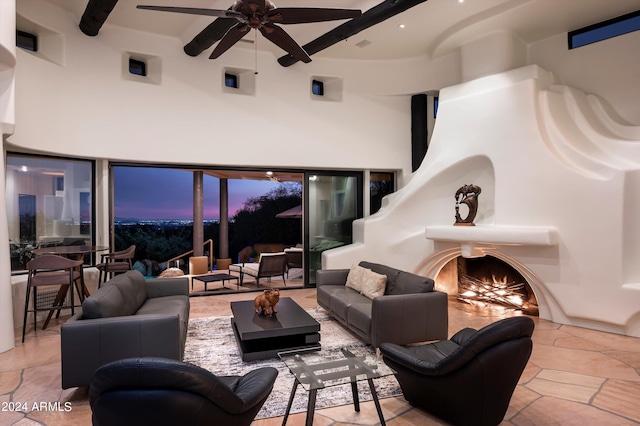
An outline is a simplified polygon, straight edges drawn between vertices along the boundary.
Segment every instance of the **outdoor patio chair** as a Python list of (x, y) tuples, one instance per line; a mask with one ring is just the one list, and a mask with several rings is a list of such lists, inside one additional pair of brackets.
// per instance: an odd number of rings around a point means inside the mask
[(191, 282), (191, 287), (193, 291), (193, 276), (208, 274), (211, 270), (209, 263), (209, 256), (194, 256), (189, 258), (189, 275), (192, 275)]
[(101, 262), (95, 266), (99, 270), (98, 287), (109, 278), (118, 273), (122, 273), (132, 269), (132, 260), (135, 255), (136, 245), (131, 245), (130, 247), (124, 250), (101, 255)]
[(285, 255), (286, 259), (286, 266), (287, 278), (289, 278), (289, 273), (291, 269), (296, 268), (303, 268), (303, 248), (289, 248), (284, 250)]
[(281, 276), (286, 287), (285, 275), (286, 269), (286, 256), (284, 252), (277, 253), (262, 253), (258, 263), (246, 263), (234, 264), (229, 266), (229, 272), (234, 271), (239, 273), (241, 286), (243, 283), (243, 279), (245, 274), (255, 278), (257, 287), (260, 287), (260, 278), (267, 278), (269, 281), (271, 277)]

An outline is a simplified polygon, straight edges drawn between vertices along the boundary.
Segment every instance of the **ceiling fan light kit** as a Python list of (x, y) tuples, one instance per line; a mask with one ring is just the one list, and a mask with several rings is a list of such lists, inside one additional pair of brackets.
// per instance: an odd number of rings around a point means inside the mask
[(137, 5), (138, 9), (188, 14), (218, 17), (189, 44), (184, 48), (187, 54), (195, 53), (194, 57), (208, 47), (199, 50), (213, 38), (220, 36), (218, 44), (210, 55), (210, 59), (216, 59), (239, 41), (252, 29), (259, 31), (267, 39), (285, 51), (298, 61), (307, 63), (311, 61), (309, 54), (283, 29), (278, 24), (295, 24), (321, 22), (356, 18), (362, 15), (361, 10), (349, 9), (296, 7), (286, 8), (277, 8), (271, 0), (236, 0), (228, 10), (184, 7), (171, 7), (144, 5)]

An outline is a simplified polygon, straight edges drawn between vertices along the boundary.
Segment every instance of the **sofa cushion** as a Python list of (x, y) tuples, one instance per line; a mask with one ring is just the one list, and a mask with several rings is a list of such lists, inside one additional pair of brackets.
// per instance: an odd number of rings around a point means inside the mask
[(317, 298), (318, 304), (327, 309), (330, 309), (331, 300), (335, 297), (339, 297), (339, 294), (343, 294), (346, 289), (344, 285), (325, 285), (317, 288)]
[(181, 323), (181, 332), (186, 332), (189, 316), (189, 303), (188, 296), (178, 295), (171, 296), (164, 296), (164, 297), (148, 299), (134, 315), (152, 315), (156, 314), (165, 315), (178, 315)]
[(434, 287), (434, 282), (432, 279), (404, 271), (400, 271), (391, 292), (389, 294), (395, 295), (417, 293), (424, 293), (433, 291)]
[(116, 286), (105, 284), (91, 295), (84, 300), (82, 304), (83, 316), (84, 319), (91, 319), (115, 317), (127, 315), (126, 313), (124, 299), (122, 294)]
[(351, 289), (341, 286), (343, 291), (336, 291), (330, 301), (330, 312), (346, 323), (348, 316), (348, 308), (354, 303), (359, 303), (366, 302), (371, 303), (371, 301), (364, 296)]
[(347, 323), (350, 328), (355, 328), (359, 331), (367, 336), (370, 336), (371, 328), (371, 319), (372, 303), (368, 300), (365, 302), (356, 302), (351, 304), (348, 309), (347, 318)]
[(365, 279), (364, 276), (367, 271), (367, 269), (357, 265), (352, 265), (352, 266), (347, 276), (347, 280), (346, 281), (345, 286), (354, 290), (361, 294), (362, 291), (362, 286)]
[(366, 269), (363, 275), (363, 280), (361, 284), (361, 293), (365, 296), (370, 299), (384, 295), (386, 286), (387, 279), (386, 275), (379, 274), (370, 270)]
[(117, 275), (104, 285), (112, 285), (116, 286), (122, 295), (123, 299), (125, 315), (133, 315), (146, 300), (148, 296), (146, 287), (144, 277), (139, 271), (131, 271), (126, 273)]
[(386, 275), (387, 277), (387, 281), (385, 290), (385, 294), (391, 294), (392, 289), (395, 285), (396, 279), (398, 275), (401, 271), (397, 269), (384, 265), (376, 263), (364, 261), (362, 261), (358, 264), (363, 267), (371, 270), (376, 273)]

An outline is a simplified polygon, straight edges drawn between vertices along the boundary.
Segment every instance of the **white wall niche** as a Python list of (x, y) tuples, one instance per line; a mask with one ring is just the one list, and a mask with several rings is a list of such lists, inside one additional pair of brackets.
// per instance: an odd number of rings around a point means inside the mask
[(62, 66), (65, 66), (64, 46), (65, 48), (64, 38), (64, 34), (53, 31), (38, 24), (18, 14), (16, 17), (16, 30), (22, 31), (37, 35), (38, 51), (32, 51), (25, 49), (20, 49), (23, 51), (34, 56)]
[[(228, 93), (246, 95), (255, 96), (256, 90), (256, 71), (252, 69), (230, 68), (226, 67), (222, 69), (221, 82), (223, 93)], [(227, 73), (235, 75), (238, 77), (238, 88), (228, 87), (225, 84), (225, 75)]]
[[(331, 77), (311, 76), (309, 83), (309, 92), (312, 100), (328, 101), (337, 102), (342, 102), (343, 98), (343, 78)], [(322, 82), (324, 86), (324, 95), (316, 95), (312, 93), (312, 85), (314, 80)]]
[[(160, 58), (156, 56), (134, 52), (126, 51), (122, 53), (122, 78), (125, 80), (140, 82), (154, 84), (158, 85), (161, 84), (162, 70), (162, 62)], [(143, 76), (131, 73), (129, 67), (129, 60), (131, 59), (146, 62), (146, 71), (147, 75)]]

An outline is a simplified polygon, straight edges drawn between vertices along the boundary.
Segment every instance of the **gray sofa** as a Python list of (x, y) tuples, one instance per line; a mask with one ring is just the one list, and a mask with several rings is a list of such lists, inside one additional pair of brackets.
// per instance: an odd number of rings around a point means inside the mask
[(384, 342), (395, 343), (401, 345), (426, 341), (448, 339), (448, 297), (446, 293), (434, 290), (434, 283), (431, 279), (376, 263), (361, 261), (359, 265), (378, 274), (386, 275), (387, 279), (383, 295), (371, 299), (345, 285), (351, 269), (318, 270), (316, 275), (317, 299), (318, 304), (325, 309), (336, 319), (367, 343), (377, 348)]
[(188, 278), (184, 277), (152, 279), (146, 280), (139, 271), (134, 270), (118, 275), (106, 283), (82, 302), (82, 312), (73, 316), (61, 328), (62, 388), (87, 386), (96, 370), (103, 365), (123, 358), (157, 357), (182, 360), (184, 352), (189, 314)]

